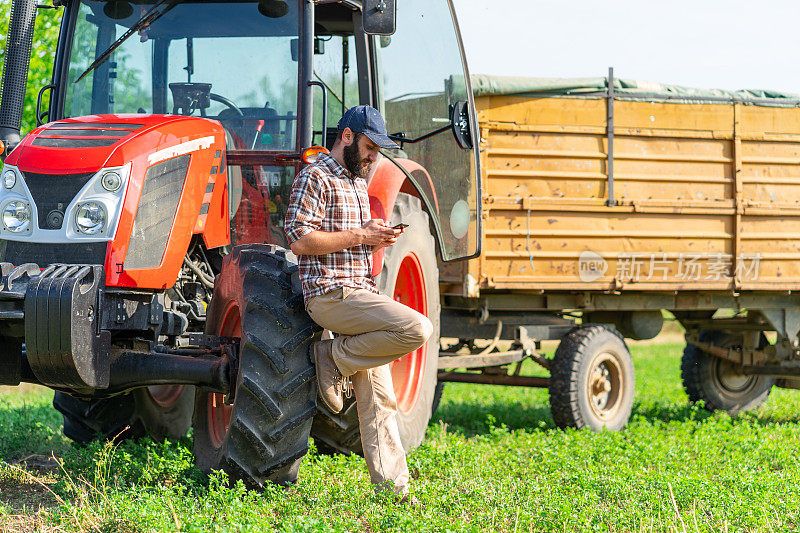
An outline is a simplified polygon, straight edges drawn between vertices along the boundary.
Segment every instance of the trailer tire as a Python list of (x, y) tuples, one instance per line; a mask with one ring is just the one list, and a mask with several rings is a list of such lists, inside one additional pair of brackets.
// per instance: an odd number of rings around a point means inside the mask
[(167, 438), (179, 438), (185, 436), (190, 426), (194, 404), (194, 387), (181, 387), (168, 402), (157, 402), (146, 388), (138, 389), (128, 393), (106, 398), (81, 399), (60, 391), (54, 393), (53, 406), (62, 414), (64, 435), (77, 443), (84, 444), (97, 440), (108, 440), (113, 439), (118, 441), (148, 436), (157, 441)]
[(602, 325), (589, 324), (574, 329), (562, 338), (550, 366), (549, 392), (551, 411), (555, 424), (561, 428), (588, 428), (594, 431), (605, 429), (613, 431), (621, 430), (627, 424), (632, 408), (635, 383), (634, 365), (628, 348), (623, 338), (615, 329)]
[[(702, 351), (696, 345), (686, 344), (681, 361), (681, 376), (684, 389), (693, 404), (703, 400), (705, 409), (711, 412), (719, 410), (726, 411), (732, 416), (760, 407), (767, 400), (776, 379), (766, 376), (746, 376), (736, 373), (732, 364), (720, 358), (715, 357)], [(700, 333), (700, 340), (724, 348), (732, 346), (737, 342), (735, 337), (720, 331), (706, 330)], [(766, 337), (762, 334), (760, 347), (766, 346)]]
[[(418, 446), (424, 437), (426, 429), (435, 408), (437, 385), (440, 322), (438, 269), (435, 252), (435, 241), (429, 229), (429, 218), (418, 197), (399, 192), (393, 210), (390, 224), (407, 223), (407, 227), (394, 246), (386, 248), (382, 271), (376, 281), (379, 290), (427, 315), (434, 327), (432, 335), (422, 348), (392, 363), (392, 372), (398, 404), (397, 419), (401, 440), (406, 451)], [(333, 414), (319, 402), (320, 407), (311, 432), (319, 451), (326, 453), (358, 454), (363, 455), (355, 400), (346, 401), (340, 414)], [(406, 283), (398, 285), (397, 280), (402, 275), (407, 277)], [(412, 370), (411, 381), (402, 380), (409, 377), (402, 372)], [(410, 283), (422, 277), (421, 284)]]
[(283, 485), (297, 481), (300, 464), (308, 449), (312, 419), (316, 410), (315, 368), (309, 356), (309, 346), (319, 338), (320, 329), (305, 312), (296, 259), (292, 253), (276, 246), (255, 244), (235, 248), (225, 259), (220, 273), (216, 278), (214, 292), (207, 316), (206, 332), (240, 338), (239, 363), (233, 406), (224, 405), (222, 395), (198, 389), (195, 400), (194, 427), (194, 452), (197, 465), (203, 471), (224, 470), (232, 481), (240, 479), (250, 488), (260, 488), (269, 482)]

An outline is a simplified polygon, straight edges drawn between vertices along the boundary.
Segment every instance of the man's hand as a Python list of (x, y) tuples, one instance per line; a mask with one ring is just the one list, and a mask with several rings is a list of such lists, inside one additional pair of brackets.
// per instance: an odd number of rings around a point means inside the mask
[(364, 244), (372, 246), (374, 251), (384, 247), (391, 246), (395, 244), (398, 236), (402, 233), (402, 229), (395, 229), (391, 227), (382, 219), (372, 219), (355, 231), (360, 240), (360, 244)]
[(372, 219), (359, 228), (335, 232), (313, 231), (298, 239), (290, 245), (291, 251), (298, 255), (324, 255), (353, 247), (362, 244), (372, 246), (373, 251), (395, 244), (397, 237), (404, 231), (390, 227), (382, 219)]

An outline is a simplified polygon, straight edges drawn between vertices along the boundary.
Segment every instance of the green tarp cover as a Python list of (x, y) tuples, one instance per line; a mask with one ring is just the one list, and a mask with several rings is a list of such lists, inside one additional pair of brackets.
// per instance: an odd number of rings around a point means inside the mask
[[(620, 78), (614, 78), (614, 90), (617, 97), (627, 100), (727, 103), (734, 101), (755, 105), (776, 106), (800, 106), (800, 95), (767, 90), (740, 90), (700, 89)], [(551, 95), (594, 98), (605, 97), (607, 90), (607, 78), (533, 78), (479, 75), (472, 75), (471, 79), (472, 89), (475, 96), (495, 95), (537, 96)]]

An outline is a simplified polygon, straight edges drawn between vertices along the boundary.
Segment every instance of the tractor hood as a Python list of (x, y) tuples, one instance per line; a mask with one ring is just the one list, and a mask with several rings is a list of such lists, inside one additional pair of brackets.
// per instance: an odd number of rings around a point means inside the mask
[(8, 157), (5, 162), (18, 168), (24, 172), (52, 175), (63, 175), (94, 173), (102, 168), (122, 166), (139, 157), (219, 132), (221, 128), (217, 122), (201, 118), (170, 115), (148, 115), (126, 114), (122, 115), (94, 115), (62, 120), (43, 125), (27, 135)]
[(27, 135), (5, 160), (0, 187), (0, 261), (45, 265), (57, 262), (105, 264), (108, 284), (154, 288), (169, 286), (164, 280), (175, 280), (192, 235), (200, 233), (211, 247), (228, 243), (227, 192), (225, 184), (225, 131), (218, 122), (202, 118), (173, 115), (138, 115), (97, 115), (61, 120), (44, 125)]

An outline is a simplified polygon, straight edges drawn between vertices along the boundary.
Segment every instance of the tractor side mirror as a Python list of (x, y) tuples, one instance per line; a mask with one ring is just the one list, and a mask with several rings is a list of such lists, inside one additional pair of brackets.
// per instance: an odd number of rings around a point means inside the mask
[(463, 149), (471, 149), (473, 145), (470, 131), (469, 108), (467, 101), (458, 101), (450, 106), (450, 117), (452, 132), (459, 147)]
[(363, 5), (363, 21), (362, 23), (365, 33), (373, 35), (391, 35), (395, 33), (396, 29), (396, 0), (364, 0)]

